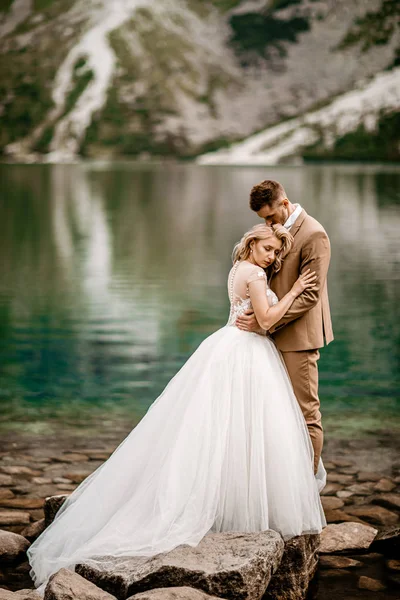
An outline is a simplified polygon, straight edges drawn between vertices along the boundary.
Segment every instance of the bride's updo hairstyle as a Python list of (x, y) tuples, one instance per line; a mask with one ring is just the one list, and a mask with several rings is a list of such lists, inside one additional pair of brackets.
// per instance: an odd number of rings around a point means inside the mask
[(270, 226), (263, 224), (259, 224), (254, 226), (248, 231), (243, 236), (239, 242), (234, 247), (232, 255), (232, 260), (234, 264), (237, 261), (246, 260), (250, 255), (251, 248), (250, 245), (252, 241), (265, 240), (272, 236), (274, 236), (282, 242), (282, 246), (273, 263), (269, 268), (269, 272), (270, 274), (278, 272), (281, 268), (283, 260), (291, 249), (293, 241), (293, 237), (288, 230), (282, 225), (277, 225), (275, 224)]

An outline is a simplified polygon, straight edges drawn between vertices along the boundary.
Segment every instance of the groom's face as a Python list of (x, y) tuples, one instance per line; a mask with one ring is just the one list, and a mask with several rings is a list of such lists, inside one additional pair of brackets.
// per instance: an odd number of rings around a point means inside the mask
[(284, 198), (286, 199), (279, 200), (272, 204), (263, 206), (257, 213), (260, 218), (264, 219), (267, 225), (278, 224), (284, 224), (289, 216), (288, 206), (289, 204), (288, 199)]

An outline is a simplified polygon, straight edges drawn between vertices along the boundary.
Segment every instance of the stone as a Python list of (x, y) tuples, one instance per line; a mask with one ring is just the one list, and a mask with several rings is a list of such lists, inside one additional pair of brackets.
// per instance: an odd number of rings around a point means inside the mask
[(50, 577), (45, 590), (44, 600), (116, 600), (115, 597), (96, 586), (76, 573), (67, 569), (63, 568)]
[(34, 483), (36, 485), (45, 485), (53, 483), (51, 482), (53, 481), (49, 478), (43, 477), (35, 477), (33, 478), (32, 479), (32, 483)]
[(13, 465), (15, 466), (2, 466), (0, 467), (0, 471), (4, 474), (12, 475), (35, 476), (39, 476), (41, 475), (41, 471), (34, 470), (28, 467), (24, 466), (19, 466)]
[(364, 496), (368, 495), (372, 493), (374, 484), (370, 483), (366, 482), (368, 483), (356, 483), (351, 485), (346, 488), (346, 490), (352, 493), (352, 495), (357, 495)]
[(361, 576), (358, 581), (358, 585), (359, 589), (363, 589), (371, 591), (382, 591), (386, 589), (386, 587), (383, 583), (376, 579), (371, 578), (366, 576)]
[(320, 539), (320, 535), (303, 535), (291, 539), (286, 542), (282, 559), (277, 571), (272, 577), (264, 596), (262, 596), (263, 600), (305, 600), (309, 586), (315, 574), (318, 566), (318, 554)]
[(5, 488), (0, 488), (0, 502), (4, 500), (5, 500), (16, 497), (15, 496), (15, 495), (12, 491), (12, 490)]
[(45, 529), (45, 522), (44, 518), (32, 523), (26, 527), (21, 531), (21, 535), (27, 539), (32, 543)]
[(319, 560), (319, 565), (321, 569), (345, 569), (363, 567), (363, 562), (344, 556), (328, 555), (322, 555)]
[[(341, 499), (346, 499), (351, 497), (354, 495), (353, 492), (346, 490), (340, 490), (336, 492), (336, 496)], [(322, 501), (322, 498), (321, 499)]]
[(352, 522), (362, 522), (361, 520), (348, 514), (342, 510), (338, 509), (334, 510), (326, 510), (325, 515), (327, 523), (331, 523)]
[(41, 596), (33, 589), (24, 589), (13, 592), (0, 589), (0, 600), (42, 600)]
[(76, 486), (74, 484), (70, 483), (68, 484), (56, 484), (57, 489), (61, 490), (62, 491), (70, 491), (70, 492), (74, 490)]
[(389, 570), (397, 572), (400, 572), (400, 560), (392, 559), (386, 561), (386, 566)]
[(357, 478), (359, 482), (375, 482), (379, 481), (382, 477), (382, 475), (374, 472), (366, 472), (362, 471), (358, 473)]
[(341, 474), (354, 475), (358, 473), (359, 471), (360, 470), (356, 467), (347, 467), (345, 468), (339, 468), (338, 470)]
[(4, 474), (0, 473), (0, 486), (11, 486), (13, 482), (12, 476)]
[(393, 587), (400, 588), (400, 575), (396, 573), (390, 573), (388, 577), (388, 580), (391, 585), (390, 587)]
[(346, 475), (337, 473), (333, 472), (335, 473), (328, 473), (327, 477), (327, 481), (330, 483), (334, 483), (347, 484), (353, 481), (354, 481), (354, 479), (352, 475)]
[(337, 579), (341, 577), (348, 577), (350, 573), (348, 570), (342, 569), (327, 569), (325, 570), (320, 570), (318, 574), (319, 578), (328, 578)]
[(332, 461), (336, 467), (342, 468), (351, 467), (355, 464), (347, 459), (336, 459)]
[(320, 554), (333, 554), (339, 552), (347, 552), (361, 550), (367, 550), (373, 541), (378, 531), (370, 526), (352, 522), (345, 522), (347, 523), (333, 524), (329, 525), (323, 529), (321, 535)]
[(234, 600), (245, 598), (260, 600), (278, 567), (281, 561), (284, 550), (284, 542), (277, 532), (269, 530), (255, 533), (234, 532), (210, 533), (204, 536), (197, 546), (181, 545), (168, 552), (149, 557), (104, 557), (104, 563), (96, 565), (82, 564), (76, 565), (76, 572), (92, 582), (123, 600), (137, 593), (154, 588), (177, 586), (195, 587), (211, 595), (220, 596)]
[(44, 502), (44, 498), (12, 498), (0, 500), (0, 507), (11, 508), (34, 509), (38, 509), (43, 507)]
[(381, 553), (388, 557), (397, 558), (400, 554), (400, 528), (390, 528), (380, 532), (376, 537), (371, 547), (371, 551)]
[(386, 493), (382, 494), (374, 495), (371, 499), (372, 504), (377, 504), (389, 509), (400, 510), (400, 495), (392, 493)]
[(398, 524), (399, 518), (397, 514), (387, 509), (377, 505), (360, 505), (358, 506), (351, 506), (344, 509), (349, 515), (355, 516), (374, 525), (387, 526)]
[(79, 453), (65, 453), (65, 454), (53, 456), (51, 457), (53, 461), (60, 462), (70, 463), (79, 462), (85, 462), (89, 460), (89, 458), (87, 455)]
[(344, 506), (344, 503), (340, 498), (332, 496), (325, 496), (321, 498), (322, 505), (325, 511), (326, 510), (333, 510), (338, 509)]
[(84, 453), (85, 454), (89, 457), (89, 461), (90, 460), (104, 461), (108, 459), (110, 455), (111, 454), (101, 449), (97, 450), (93, 449), (94, 450), (85, 450)]
[(30, 515), (28, 512), (15, 510), (0, 510), (0, 526), (15, 525), (22, 525), (30, 523)]
[(44, 506), (44, 510), (45, 526), (48, 527), (53, 521), (57, 512), (65, 501), (68, 495), (63, 494), (49, 497), (45, 499)]
[(65, 478), (67, 479), (69, 483), (73, 482), (74, 483), (78, 483), (78, 484), (82, 482), (87, 478), (90, 473), (86, 472), (86, 473), (75, 472), (65, 473)]
[(64, 478), (66, 477), (56, 477), (52, 479), (52, 482), (56, 484), (69, 484), (71, 483), (70, 479)]
[(27, 539), (20, 535), (6, 531), (0, 529), (0, 563), (8, 563), (20, 561), (25, 555), (26, 550), (29, 548), (30, 544)]
[(220, 597), (211, 596), (206, 593), (192, 587), (185, 586), (181, 587), (159, 588), (136, 594), (127, 600), (221, 600)]
[(380, 492), (390, 492), (396, 488), (396, 484), (394, 482), (387, 478), (383, 478), (374, 486), (374, 490)]
[(337, 483), (327, 483), (321, 492), (321, 496), (324, 496), (335, 495), (338, 491), (343, 489), (343, 486)]

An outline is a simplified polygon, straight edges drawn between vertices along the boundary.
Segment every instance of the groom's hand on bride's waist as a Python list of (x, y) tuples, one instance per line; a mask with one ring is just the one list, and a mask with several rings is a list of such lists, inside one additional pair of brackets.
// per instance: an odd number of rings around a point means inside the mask
[(246, 310), (244, 314), (237, 317), (236, 321), (236, 325), (240, 330), (249, 332), (253, 332), (261, 334), (265, 334), (264, 330), (260, 326), (257, 321), (253, 311), (251, 310)]

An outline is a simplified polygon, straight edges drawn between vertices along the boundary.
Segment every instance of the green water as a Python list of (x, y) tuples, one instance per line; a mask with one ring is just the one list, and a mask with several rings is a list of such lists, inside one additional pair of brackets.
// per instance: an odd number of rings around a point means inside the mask
[(264, 178), (277, 178), (284, 184), (291, 202), (299, 202), (323, 224), (330, 235), (333, 253), (329, 277), (329, 289), (336, 341), (320, 353), (320, 394), (326, 423), (334, 430), (349, 428), (360, 432), (399, 427), (399, 347), (400, 169), (395, 167), (371, 167), (352, 165), (259, 168), (201, 167), (189, 164), (140, 165), (129, 163), (88, 163), (73, 165), (0, 165), (1, 188), (0, 205), (0, 399), (1, 429), (45, 433), (54, 431), (55, 426), (89, 429), (92, 424), (136, 423), (172, 376), (205, 337), (226, 323), (228, 312), (226, 281), (232, 247), (242, 233), (259, 219), (246, 206), (250, 186)]

